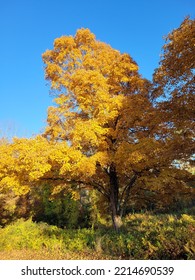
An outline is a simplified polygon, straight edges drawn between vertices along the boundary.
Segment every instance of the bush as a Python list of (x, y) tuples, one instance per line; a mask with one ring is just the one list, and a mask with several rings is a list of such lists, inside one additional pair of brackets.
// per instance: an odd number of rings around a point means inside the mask
[(36, 250), (40, 250), (46, 248), (52, 251), (58, 250), (67, 251), (67, 250), (74, 251), (80, 251), (92, 248), (94, 248), (94, 231), (88, 229), (76, 230), (66, 230), (59, 228), (56, 226), (52, 226), (45, 223), (35, 223), (30, 220), (25, 221), (23, 220), (18, 220), (18, 221), (5, 227), (0, 229), (0, 251), (9, 250), (29, 249)]
[(195, 238), (193, 238), (195, 231), (195, 217), (185, 214), (180, 217), (172, 215), (161, 215), (137, 214), (128, 216), (125, 220), (127, 227), (131, 227), (131, 233), (134, 238), (134, 249), (136, 245), (140, 247), (134, 256), (135, 258), (140, 259), (193, 259), (195, 256)]
[(17, 222), (13, 223), (2, 229), (0, 229), (0, 250), (27, 249), (39, 250), (45, 247), (55, 249), (56, 247), (61, 248), (62, 244), (62, 240), (59, 236), (60, 229), (54, 226), (48, 226), (47, 224), (41, 223), (38, 224), (34, 223), (30, 220), (25, 221), (23, 220), (18, 220)]
[(89, 226), (90, 221), (89, 220), (89, 210), (86, 205), (81, 205), (79, 201), (72, 198), (71, 193), (65, 193), (63, 190), (56, 194), (52, 194), (52, 187), (48, 185), (40, 187), (33, 195), (34, 202), (33, 209), (33, 221), (38, 222), (45, 222), (51, 225), (55, 225), (62, 228), (72, 229), (81, 227), (85, 227)]
[(162, 259), (195, 259), (195, 220), (194, 216), (184, 214), (179, 217), (172, 215), (152, 215), (144, 213), (146, 214), (136, 214), (127, 216), (125, 220), (123, 228), (119, 234), (110, 230), (107, 234), (103, 234), (99, 240), (101, 249), (105, 253), (121, 259), (155, 259), (153, 260)]

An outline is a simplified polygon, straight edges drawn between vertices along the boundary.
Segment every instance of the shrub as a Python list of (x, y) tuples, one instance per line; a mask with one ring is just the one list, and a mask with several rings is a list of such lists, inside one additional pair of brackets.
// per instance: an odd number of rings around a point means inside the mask
[(45, 222), (51, 225), (55, 225), (62, 228), (66, 228), (70, 229), (77, 228), (80, 226), (87, 226), (85, 219), (84, 220), (83, 215), (87, 216), (87, 210), (83, 209), (80, 204), (78, 200), (73, 199), (71, 193), (65, 193), (63, 190), (56, 194), (52, 196), (52, 187), (47, 185), (41, 186), (39, 190), (37, 190), (36, 194), (33, 194), (34, 203), (33, 210), (33, 221), (40, 222)]

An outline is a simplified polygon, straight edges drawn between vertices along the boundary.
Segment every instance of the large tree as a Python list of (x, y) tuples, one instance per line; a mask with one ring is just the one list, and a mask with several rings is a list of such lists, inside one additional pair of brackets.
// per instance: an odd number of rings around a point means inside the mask
[[(75, 36), (64, 36), (55, 40), (53, 50), (46, 51), (43, 55), (45, 66), (46, 77), (51, 83), (51, 87), (57, 95), (55, 99), (56, 105), (48, 109), (48, 126), (44, 134), (51, 142), (67, 142), (70, 151), (60, 170), (60, 174), (68, 181), (77, 183), (97, 189), (106, 198), (109, 203), (114, 226), (117, 227), (133, 188), (140, 189), (146, 187), (149, 177), (154, 179), (149, 184), (151, 189), (156, 191), (160, 187), (155, 178), (160, 180), (168, 189), (177, 188), (170, 178), (176, 178), (175, 171), (170, 175), (170, 168), (173, 161), (180, 157), (182, 147), (178, 142), (181, 137), (169, 137), (170, 129), (169, 120), (163, 118), (161, 107), (155, 105), (150, 83), (139, 75), (137, 65), (128, 54), (122, 54), (104, 43), (97, 41), (94, 35), (87, 29), (79, 29)], [(166, 101), (163, 106), (167, 106)], [(185, 149), (189, 154), (189, 149)], [(74, 159), (70, 156), (75, 155)], [(166, 180), (169, 182), (167, 187)]]
[[(153, 113), (152, 105), (148, 97), (149, 82), (141, 78), (138, 73), (138, 66), (128, 54), (122, 54), (104, 43), (97, 41), (92, 33), (87, 29), (77, 30), (75, 37), (64, 36), (55, 40), (53, 50), (46, 51), (43, 56), (45, 64), (46, 78), (51, 81), (51, 86), (57, 93), (55, 100), (57, 106), (48, 108), (48, 125), (45, 134), (50, 141), (66, 141), (75, 155), (74, 161), (71, 157), (64, 164), (61, 171), (66, 180), (95, 188), (105, 196), (110, 204), (114, 224), (117, 228), (116, 221), (121, 212), (121, 205), (127, 201), (126, 197), (136, 180), (147, 153), (147, 147), (153, 145), (153, 139), (146, 141), (143, 136), (146, 132), (149, 121)], [(144, 144), (146, 148), (144, 153), (140, 150)], [(143, 134), (141, 143), (139, 134)]]

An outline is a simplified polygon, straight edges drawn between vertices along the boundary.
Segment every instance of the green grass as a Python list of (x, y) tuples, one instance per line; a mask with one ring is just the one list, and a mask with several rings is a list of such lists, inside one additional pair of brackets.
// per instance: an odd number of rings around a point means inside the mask
[(180, 216), (163, 214), (159, 215), (153, 215), (146, 213), (144, 214), (133, 214), (126, 217), (122, 227), (120, 233), (114, 232), (111, 228), (93, 229), (76, 229), (78, 230), (63, 229), (43, 223), (34, 223), (30, 220), (19, 220), (12, 224), (0, 229), (0, 259), (195, 259), (195, 216), (186, 214)]

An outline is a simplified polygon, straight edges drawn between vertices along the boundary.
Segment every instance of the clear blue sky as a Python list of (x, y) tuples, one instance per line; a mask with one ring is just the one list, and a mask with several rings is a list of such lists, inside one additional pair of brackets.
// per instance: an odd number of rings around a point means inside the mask
[(47, 49), (51, 49), (53, 44), (54, 39), (63, 35), (74, 35), (77, 29), (83, 27), (88, 28), (96, 35), (97, 39), (110, 44), (113, 48), (129, 53), (138, 64), (140, 68), (140, 73), (146, 78), (151, 79), (154, 70), (158, 65), (161, 49), (164, 43), (163, 36), (167, 34), (173, 29), (178, 27), (185, 17), (189, 14), (193, 19), (195, 16), (195, 0), (189, 0), (101, 0), (97, 1), (83, 0), (16, 0), (2, 0), (0, 6), (0, 36), (1, 40), (0, 47), (1, 62), (0, 73), (0, 136), (7, 134), (8, 136), (28, 137), (40, 133), (44, 128), (47, 115), (47, 107), (52, 104), (52, 98), (49, 94), (49, 87), (44, 79), (44, 70), (41, 55)]

